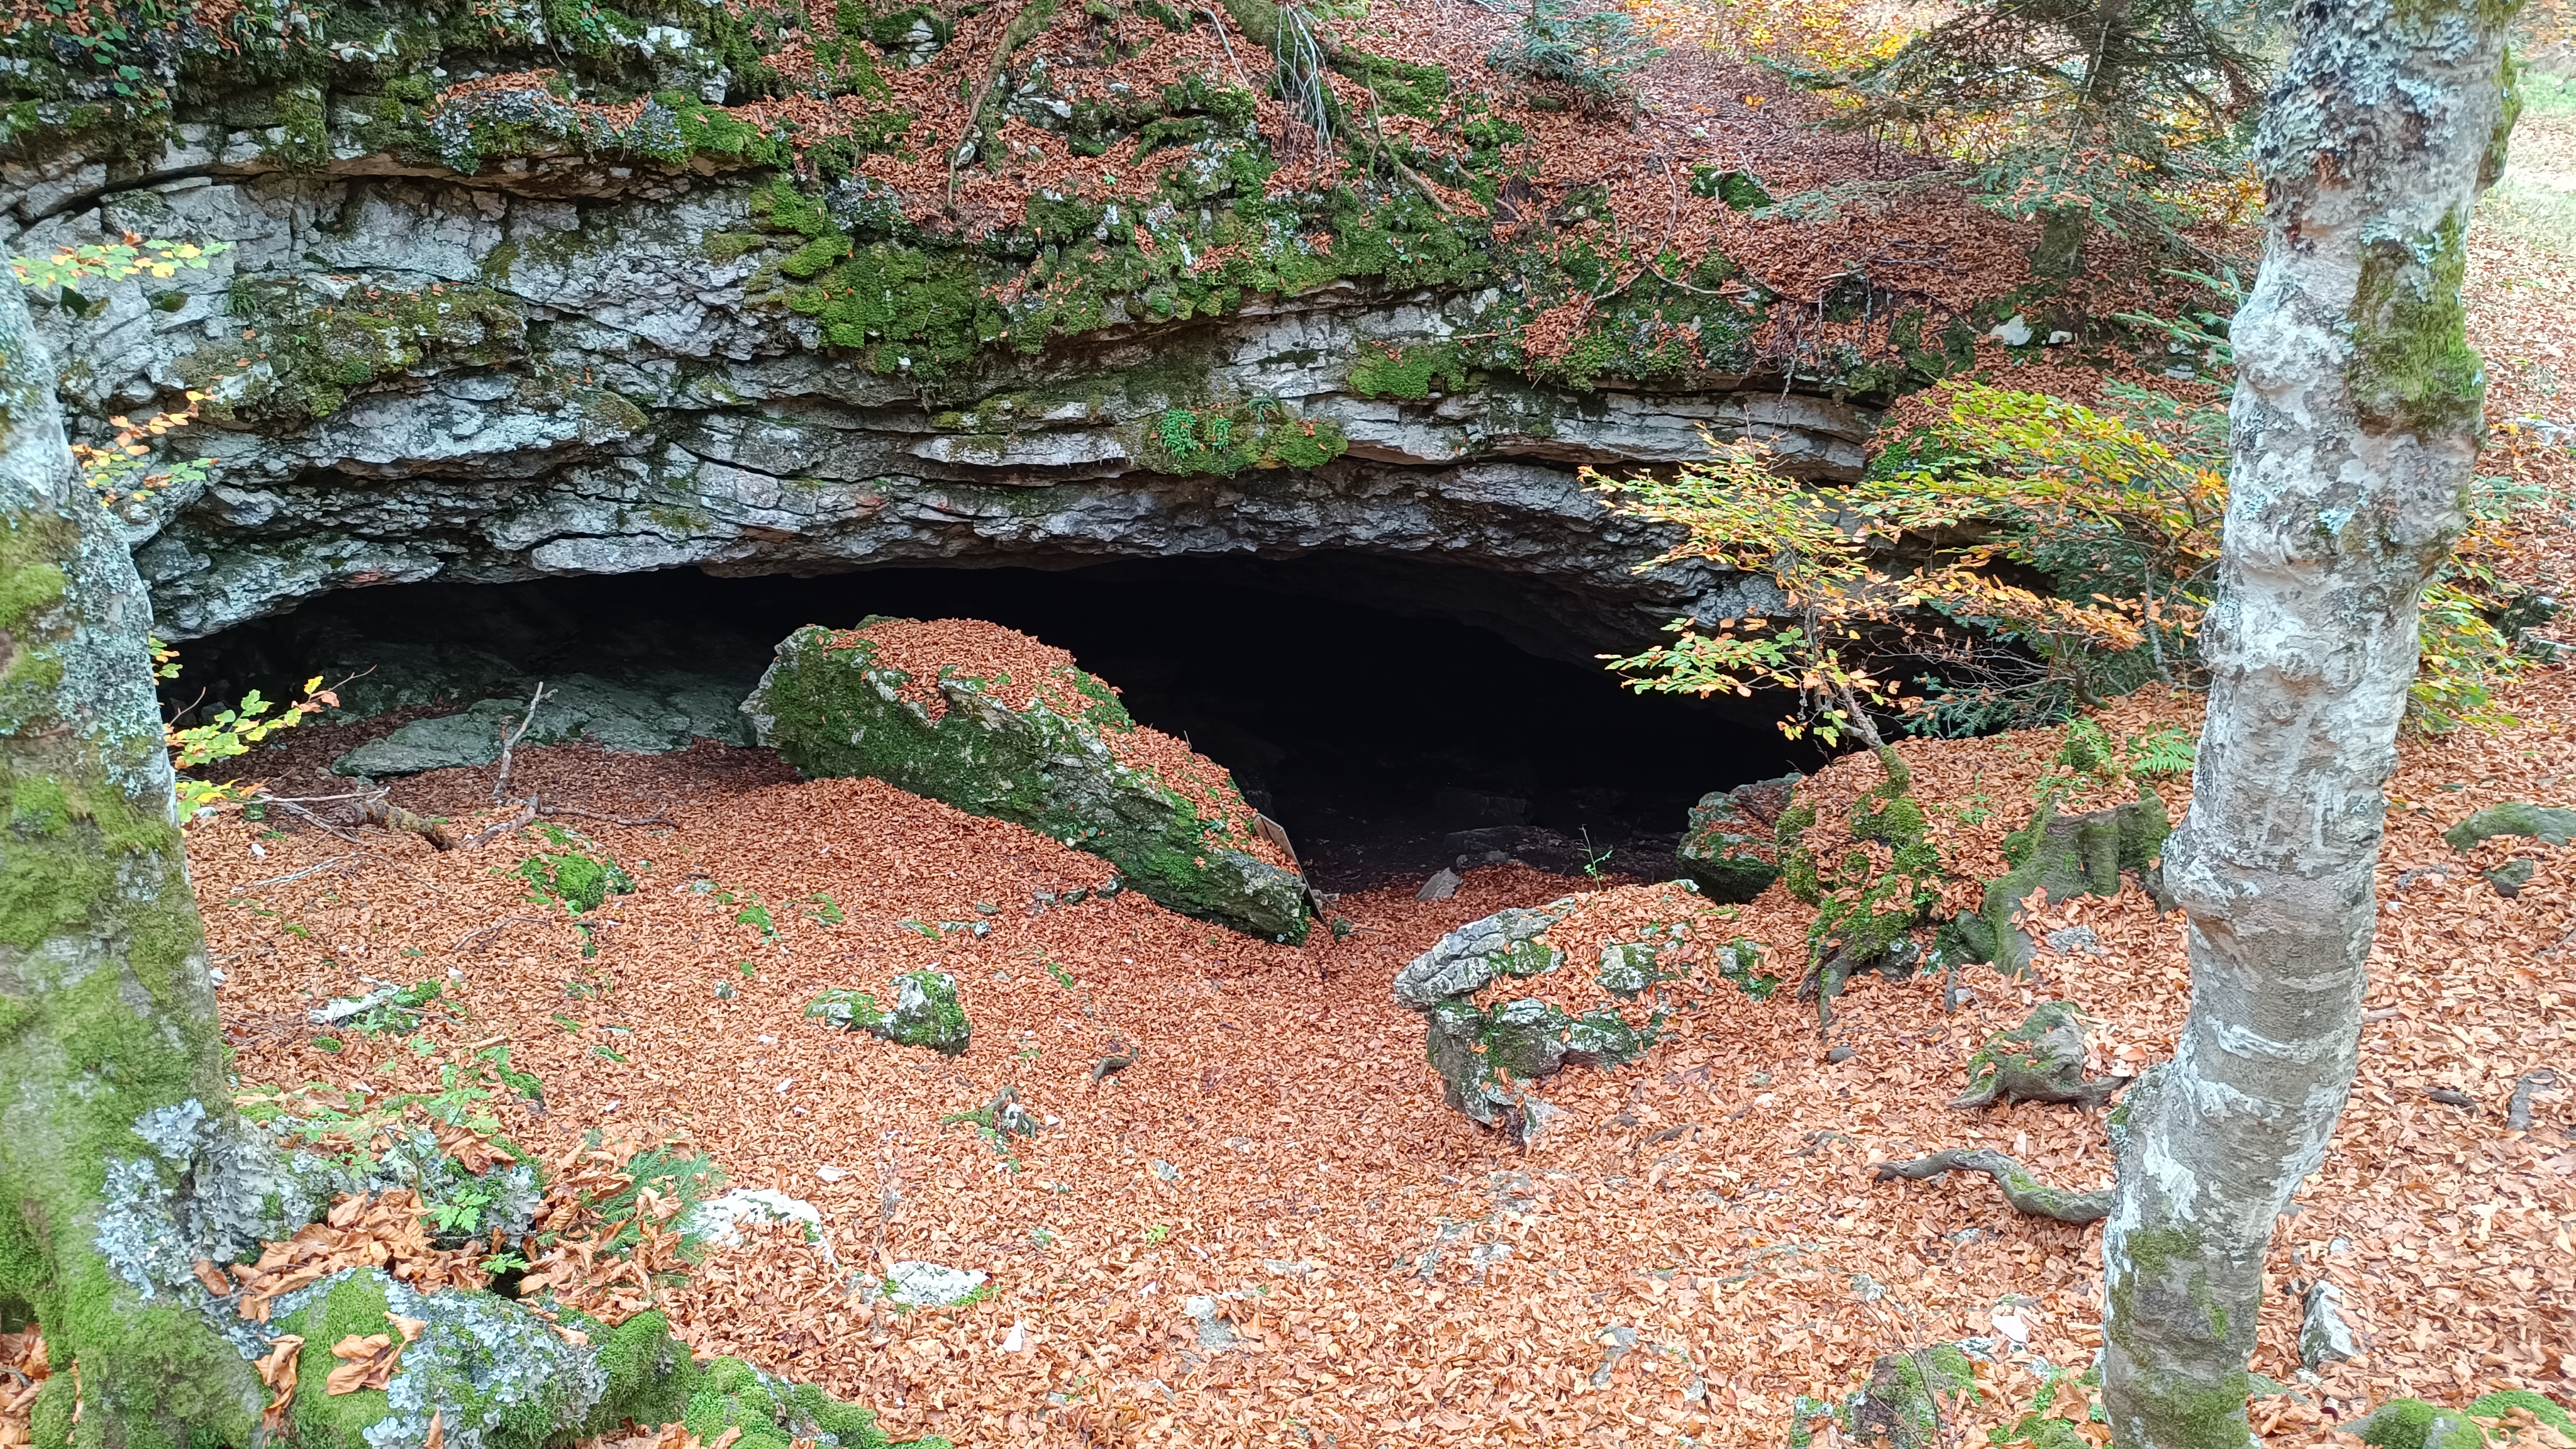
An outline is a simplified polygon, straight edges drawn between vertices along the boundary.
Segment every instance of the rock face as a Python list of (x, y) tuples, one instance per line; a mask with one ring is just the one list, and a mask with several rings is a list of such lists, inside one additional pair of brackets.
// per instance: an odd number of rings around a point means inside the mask
[(1112, 861), (1134, 887), (1166, 906), (1263, 936), (1301, 942), (1306, 932), (1305, 883), (1292, 861), (1266, 839), (1225, 769), (1131, 720), (1110, 687), (1074, 666), (1071, 656), (996, 625), (974, 621), (873, 620), (846, 632), (809, 626), (780, 643), (776, 661), (744, 705), (758, 738), (807, 776), (869, 776), (972, 813), (1012, 821)]
[[(634, 174), (633, 158), (558, 156), (548, 168), (453, 173), (436, 164), (395, 164), (340, 127), (333, 102), (326, 159), (289, 168), (256, 125), (181, 125), (96, 206), (55, 214), (63, 199), (107, 182), (106, 166), (76, 154), (10, 170), (1, 189), (28, 253), (122, 228), (231, 244), (207, 270), (34, 298), (40, 329), (63, 357), (77, 432), (205, 383), (221, 421), (215, 473), (127, 507), (124, 522), (166, 638), (192, 639), (338, 589), (432, 580), (479, 582), (697, 567), (734, 574), (830, 572), (903, 563), (1058, 566), (1123, 558), (1358, 553), (1389, 559), (1455, 560), (1529, 581), (1521, 635), (1568, 659), (1650, 638), (1675, 615), (1761, 612), (1778, 602), (1767, 586), (1694, 566), (1630, 574), (1669, 541), (1663, 529), (1612, 518), (1574, 469), (1696, 457), (1702, 433), (1770, 438), (1792, 472), (1856, 477), (1877, 409), (1724, 371), (1648, 382), (1533, 383), (1507, 368), (1428, 389), (1363, 363), (1492, 328), (1523, 301), (1511, 286), (1433, 287), (1336, 279), (1292, 296), (1252, 297), (1222, 316), (1156, 317), (1137, 297), (1116, 298), (1075, 346), (1009, 354), (930, 386), (917, 368), (854, 366), (793, 303), (795, 234), (749, 174)], [(1244, 434), (1289, 431), (1298, 443), (1239, 460), (1205, 440), (1215, 421), (1269, 408)]]
[(1676, 851), (1686, 873), (1712, 901), (1741, 903), (1751, 901), (1772, 883), (1780, 872), (1776, 824), (1791, 807), (1794, 787), (1804, 776), (1793, 774), (1706, 794), (1690, 812), (1689, 825)]

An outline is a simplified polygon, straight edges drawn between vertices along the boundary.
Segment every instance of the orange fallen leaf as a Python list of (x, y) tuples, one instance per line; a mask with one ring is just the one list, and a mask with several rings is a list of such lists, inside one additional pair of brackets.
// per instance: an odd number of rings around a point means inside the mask
[(366, 1389), (381, 1389), (387, 1387), (398, 1366), (401, 1350), (417, 1338), (426, 1325), (423, 1321), (390, 1314), (387, 1319), (401, 1335), (398, 1343), (393, 1335), (349, 1335), (334, 1345), (331, 1352), (343, 1362), (331, 1370), (326, 1381), (326, 1393), (337, 1396)]
[(263, 1428), (275, 1434), (286, 1426), (286, 1410), (294, 1397), (299, 1375), (300, 1353), (306, 1339), (297, 1335), (282, 1335), (272, 1343), (271, 1351), (257, 1362), (256, 1367), (262, 1381), (276, 1395), (263, 1411)]

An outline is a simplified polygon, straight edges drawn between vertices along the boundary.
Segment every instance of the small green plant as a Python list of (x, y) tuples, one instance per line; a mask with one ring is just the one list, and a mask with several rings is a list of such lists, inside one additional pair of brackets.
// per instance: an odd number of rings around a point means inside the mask
[(1062, 989), (1071, 991), (1076, 989), (1076, 980), (1066, 968), (1050, 959), (1042, 961), (1042, 965)]
[(1666, 52), (1637, 33), (1632, 17), (1618, 8), (1578, 13), (1575, 0), (1530, 0), (1512, 37), (1489, 53), (1488, 62), (1498, 70), (1531, 83), (1562, 88), (1571, 93), (1575, 104), (1586, 111), (1604, 112), (1631, 99), (1633, 74)]
[(453, 1194), (429, 1205), (428, 1212), (442, 1232), (469, 1234), (479, 1230), (484, 1212), (495, 1203), (498, 1194), (487, 1185), (477, 1182), (457, 1189)]
[(573, 832), (547, 823), (539, 827), (548, 843), (559, 848), (554, 852), (540, 852), (521, 862), (514, 873), (533, 886), (532, 901), (552, 898), (577, 917), (599, 907), (608, 894), (632, 894), (636, 888), (633, 879), (615, 860)]
[(845, 922), (845, 914), (832, 895), (827, 892), (817, 892), (808, 899), (811, 904), (807, 912), (814, 920), (826, 925), (838, 925)]
[(2126, 745), (2126, 770), (2133, 776), (2157, 777), (2189, 774), (2196, 766), (2196, 741), (2180, 726), (2167, 724), (2129, 739)]
[(1143, 1235), (1143, 1242), (1149, 1246), (1161, 1244), (1170, 1237), (1172, 1230), (1169, 1225), (1158, 1223), (1148, 1226)]
[[(255, 689), (247, 692), (236, 708), (222, 710), (200, 725), (164, 727), (173, 768), (180, 773), (177, 788), (182, 818), (190, 818), (221, 804), (250, 799), (251, 788), (232, 780), (216, 783), (190, 777), (188, 772), (245, 755), (280, 731), (296, 727), (310, 715), (338, 704), (337, 692), (323, 688), (321, 675), (307, 680), (303, 699), (272, 715), (276, 706)], [(158, 678), (175, 679), (180, 671), (175, 652), (156, 639), (151, 644)]]
[(1597, 883), (1605, 877), (1602, 867), (1615, 853), (1615, 848), (1603, 848), (1595, 852), (1586, 827), (1582, 830), (1584, 862), (1583, 867), (1585, 875)]

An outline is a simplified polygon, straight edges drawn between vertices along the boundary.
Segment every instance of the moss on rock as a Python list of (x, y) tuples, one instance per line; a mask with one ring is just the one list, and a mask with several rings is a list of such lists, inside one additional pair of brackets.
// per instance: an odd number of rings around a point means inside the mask
[(1820, 1000), (1829, 999), (1844, 977), (1871, 968), (1900, 968), (1899, 946), (1940, 900), (1942, 861), (1920, 806), (1910, 795), (1910, 772), (1893, 748), (1876, 751), (1886, 780), (1860, 794), (1843, 817), (1820, 835), (1817, 807), (1791, 803), (1776, 826), (1783, 882), (1795, 898), (1818, 909), (1809, 934), (1810, 967)]
[(912, 675), (880, 664), (866, 625), (855, 631), (802, 628), (779, 645), (776, 660), (743, 707), (759, 737), (805, 776), (869, 776), (972, 813), (1009, 820), (1115, 863), (1132, 885), (1163, 905), (1260, 936), (1301, 943), (1307, 930), (1303, 876), (1252, 853), (1251, 813), (1223, 768), (1199, 759), (1189, 780), (1169, 780), (1161, 767), (1119, 750), (1139, 730), (1108, 686), (1067, 662), (1055, 668), (1025, 705), (1016, 708), (1000, 697), (1013, 683), (947, 667), (909, 695)]
[(2055, 905), (2080, 894), (2117, 895), (2123, 870), (2146, 872), (2173, 828), (2159, 795), (2141, 783), (2137, 800), (2112, 808), (2071, 815), (2057, 813), (2053, 796), (2043, 801), (2030, 824), (2006, 837), (2003, 851), (2013, 870), (1986, 885), (1979, 911), (1959, 915), (1945, 931), (1946, 945), (1967, 960), (1990, 962), (2009, 972), (2026, 967), (2035, 948), (2030, 935), (2017, 924), (2018, 909), (2034, 890), (2045, 890), (2047, 903)]
[(2100, 1106), (2128, 1080), (2120, 1077), (2088, 1084), (2084, 1079), (2086, 1050), (2076, 1008), (2063, 1001), (2039, 1002), (2020, 1025), (1996, 1035), (1969, 1062), (1970, 1090), (1948, 1104), (1955, 1108), (1974, 1108), (2000, 1101), (2008, 1105), (2019, 1102), (2074, 1103), (2089, 1108)]
[(926, 1048), (953, 1056), (966, 1051), (971, 1039), (971, 1025), (958, 1000), (955, 977), (943, 971), (923, 970), (897, 976), (894, 1006), (881, 1008), (872, 994), (849, 988), (829, 988), (811, 1001), (803, 1014), (834, 1028), (865, 1032), (902, 1045)]
[(1688, 827), (1675, 851), (1685, 872), (1710, 899), (1721, 902), (1750, 902), (1781, 874), (1776, 825), (1792, 807), (1794, 786), (1805, 777), (1793, 774), (1707, 794), (1690, 811)]
[[(1541, 982), (1568, 970), (1568, 955), (1546, 935), (1603, 895), (1566, 897), (1540, 908), (1507, 908), (1451, 932), (1399, 972), (1392, 987), (1397, 1002), (1428, 1017), (1427, 1057), (1442, 1081), (1444, 1101), (1480, 1124), (1515, 1131), (1528, 1141), (1545, 1119), (1527, 1086), (1570, 1067), (1615, 1068), (1639, 1059), (1659, 1040), (1672, 1003), (1666, 984), (1686, 981), (1693, 975), (1693, 923), (1654, 920), (1617, 931), (1600, 945), (1587, 982)], [(1749, 951), (1733, 943), (1716, 949), (1730, 980), (1744, 968)], [(1514, 994), (1526, 988), (1557, 999)]]
[(2493, 837), (2508, 835), (2534, 839), (2548, 845), (2563, 846), (2576, 839), (2576, 810), (2539, 806), (2523, 802), (2507, 802), (2478, 811), (2442, 833), (2444, 842), (2456, 851), (2469, 851)]

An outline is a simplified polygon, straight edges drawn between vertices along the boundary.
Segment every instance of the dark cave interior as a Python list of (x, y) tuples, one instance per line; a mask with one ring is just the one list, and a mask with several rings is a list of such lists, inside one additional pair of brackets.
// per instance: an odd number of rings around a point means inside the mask
[[(847, 626), (870, 614), (991, 619), (1071, 651), (1081, 665), (1116, 686), (1138, 720), (1180, 736), (1233, 771), (1253, 802), (1287, 827), (1319, 885), (1346, 890), (1499, 850), (1545, 869), (1666, 875), (1689, 805), (1704, 792), (1815, 765), (1815, 753), (1780, 736), (1769, 699), (1712, 701), (1632, 692), (1593, 662), (1584, 640), (1533, 638), (1515, 591), (1543, 587), (1519, 576), (1452, 565), (1337, 561), (1330, 555), (1281, 560), (1167, 559), (1049, 571), (1020, 568), (890, 568), (812, 577), (716, 577), (695, 570), (493, 584), (429, 583), (344, 591), (183, 646), (186, 675), (170, 701), (229, 700), (249, 686), (279, 698), (328, 657), (364, 657), (365, 641), (471, 645), (533, 674), (683, 668), (749, 691), (778, 639), (805, 622)], [(1524, 620), (1512, 639), (1486, 625), (1499, 617)]]

